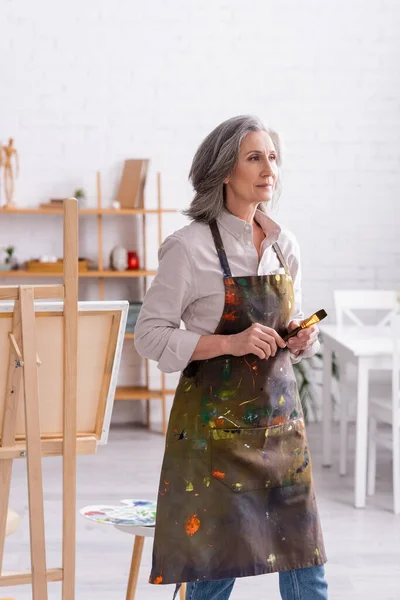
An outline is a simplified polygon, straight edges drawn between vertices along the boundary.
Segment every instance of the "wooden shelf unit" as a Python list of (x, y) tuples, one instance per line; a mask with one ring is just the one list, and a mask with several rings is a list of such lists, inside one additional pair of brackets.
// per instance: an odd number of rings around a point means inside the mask
[[(158, 214), (160, 211), (159, 209), (115, 209), (111, 208), (107, 209), (97, 208), (89, 208), (85, 209), (79, 209), (78, 213), (81, 215), (102, 215), (123, 216), (141, 214)], [(63, 215), (63, 209), (50, 209), (30, 207), (26, 208), (0, 208), (0, 215), (15, 214), (26, 214), (49, 215)], [(176, 209), (161, 209), (161, 214), (162, 213), (177, 213)]]
[[(156, 271), (144, 269), (138, 270), (114, 271), (103, 267), (103, 216), (139, 216), (142, 221), (142, 231), (143, 247), (142, 264), (146, 267), (146, 215), (151, 214), (158, 216), (158, 245), (162, 244), (162, 213), (177, 213), (176, 209), (163, 209), (161, 199), (161, 174), (157, 173), (157, 209), (138, 208), (130, 209), (124, 209), (102, 208), (101, 181), (100, 172), (97, 172), (97, 208), (84, 208), (79, 210), (79, 215), (91, 215), (97, 217), (97, 225), (98, 269), (78, 273), (79, 278), (97, 278), (99, 283), (99, 299), (104, 301), (104, 279), (113, 278), (126, 278), (139, 277), (143, 279), (143, 295), (147, 289), (147, 278), (156, 275)], [(161, 372), (161, 390), (149, 390), (149, 361), (145, 360), (146, 386), (121, 386), (116, 389), (115, 400), (146, 400), (146, 426), (150, 427), (150, 399), (161, 399), (162, 413), (162, 430), (165, 435), (167, 426), (166, 417), (166, 395), (174, 395), (174, 390), (166, 389), (165, 374)], [(4, 215), (63, 215), (63, 209), (52, 209), (28, 207), (29, 208), (0, 208), (0, 218)], [(5, 277), (27, 277), (62, 278), (64, 273), (45, 273), (33, 272), (22, 270), (0, 270), (0, 278)], [(126, 333), (124, 337), (130, 344), (134, 337), (134, 333)]]
[[(79, 278), (122, 278), (141, 277), (154, 276), (157, 271), (137, 270), (116, 271), (103, 269), (101, 270), (89, 270), (85, 272), (79, 272)], [(63, 272), (52, 273), (23, 270), (0, 270), (0, 277), (40, 277), (63, 278)]]

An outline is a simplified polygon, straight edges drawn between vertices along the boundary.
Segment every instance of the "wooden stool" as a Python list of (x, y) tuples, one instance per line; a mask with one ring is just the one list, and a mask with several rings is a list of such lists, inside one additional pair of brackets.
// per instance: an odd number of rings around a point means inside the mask
[[(115, 525), (115, 528), (121, 531), (135, 536), (131, 565), (126, 596), (126, 600), (134, 600), (137, 585), (139, 569), (141, 561), (145, 537), (149, 537), (154, 538), (154, 527), (141, 527), (131, 526)], [(186, 596), (186, 585), (183, 583), (180, 589), (180, 600), (185, 600)]]

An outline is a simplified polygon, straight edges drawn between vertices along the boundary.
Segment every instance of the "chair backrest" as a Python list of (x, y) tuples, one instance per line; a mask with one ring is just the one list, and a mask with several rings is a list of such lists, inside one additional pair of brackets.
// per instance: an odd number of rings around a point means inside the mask
[(375, 324), (378, 326), (389, 325), (391, 318), (396, 311), (397, 303), (397, 293), (393, 290), (334, 290), (334, 300), (337, 325), (343, 325), (346, 317), (350, 320), (351, 323), (358, 326), (362, 326), (366, 324), (356, 313), (358, 311), (369, 311), (368, 315), (373, 311), (375, 317), (379, 312), (380, 318)]
[(390, 323), (393, 336), (393, 359), (392, 382), (392, 409), (393, 413), (392, 417), (393, 421), (393, 427), (399, 429), (400, 427), (400, 303), (398, 303), (396, 313), (392, 315)]

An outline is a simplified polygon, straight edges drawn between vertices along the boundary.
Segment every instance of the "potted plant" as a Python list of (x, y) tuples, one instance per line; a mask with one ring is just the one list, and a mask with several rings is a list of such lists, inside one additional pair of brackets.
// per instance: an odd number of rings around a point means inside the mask
[(15, 249), (15, 247), (11, 246), (5, 248), (5, 251), (7, 255), (5, 261), (6, 264), (10, 264), (10, 266), (13, 262), (13, 256)]
[(4, 261), (0, 266), (1, 270), (9, 270), (13, 268), (15, 264), (15, 260), (13, 257), (15, 249), (15, 247), (14, 246), (10, 246), (3, 249), (6, 254), (6, 257)]
[[(319, 404), (317, 398), (315, 386), (321, 385), (316, 383), (312, 371), (322, 371), (322, 364), (323, 354), (319, 352), (308, 359), (302, 359), (300, 362), (293, 364), (295, 374), (298, 386), (300, 400), (302, 405), (304, 417), (307, 423), (310, 419), (311, 415), (314, 421), (318, 421)], [(332, 361), (332, 377), (339, 381), (339, 370), (335, 354), (333, 354)], [(333, 401), (335, 404), (335, 399), (333, 395)]]
[(85, 191), (83, 189), (79, 188), (80, 189), (76, 189), (74, 193), (74, 197), (79, 201), (81, 201), (85, 199), (86, 197)]

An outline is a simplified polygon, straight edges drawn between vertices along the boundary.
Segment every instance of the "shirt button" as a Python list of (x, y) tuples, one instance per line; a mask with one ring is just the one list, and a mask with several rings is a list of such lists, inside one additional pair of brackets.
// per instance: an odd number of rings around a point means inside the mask
[(246, 224), (245, 227), (246, 231), (249, 231), (251, 229), (250, 225)]
[(253, 243), (249, 240), (245, 243), (249, 246), (253, 245), (251, 244)]

